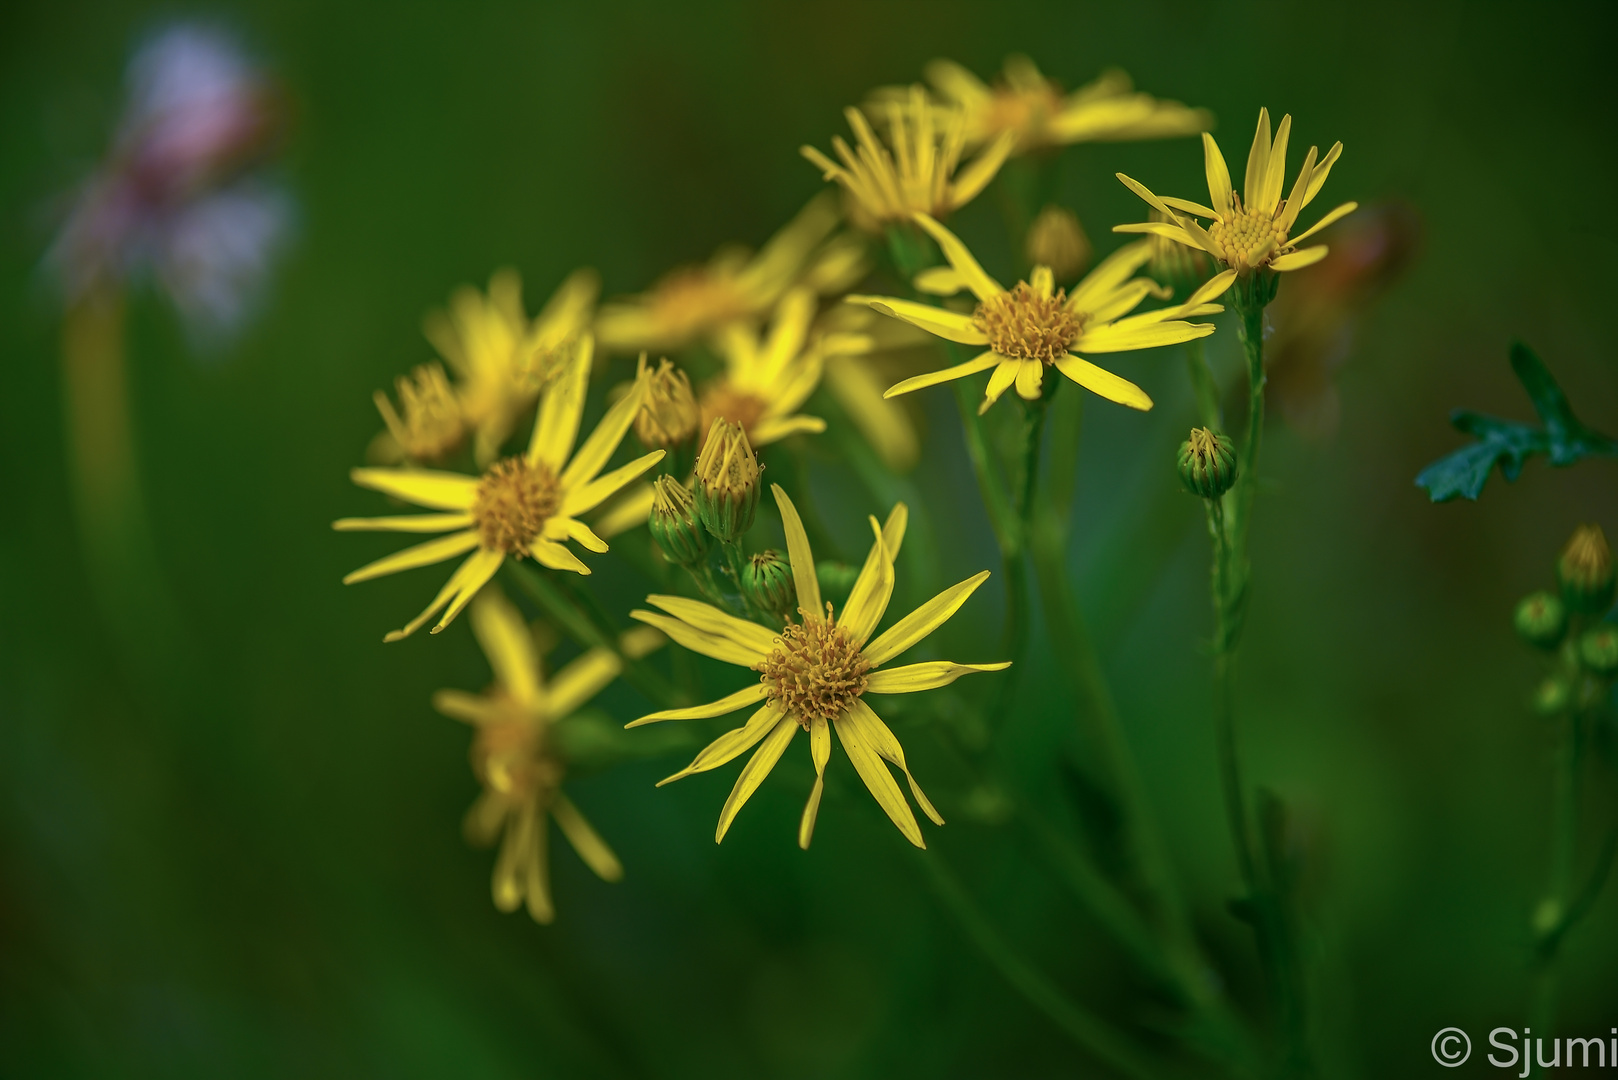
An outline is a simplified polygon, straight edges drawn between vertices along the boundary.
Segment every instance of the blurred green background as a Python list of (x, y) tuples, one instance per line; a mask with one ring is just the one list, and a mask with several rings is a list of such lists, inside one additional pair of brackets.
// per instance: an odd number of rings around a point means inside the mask
[[(1346, 143), (1322, 201), (1408, 199), (1426, 225), (1421, 260), (1365, 322), (1342, 378), (1342, 427), (1328, 440), (1270, 427), (1241, 694), (1249, 772), (1293, 801), (1309, 826), (1331, 1076), (1428, 1076), (1433, 1032), (1528, 1023), (1528, 914), (1546, 870), (1551, 740), (1525, 704), (1541, 664), (1510, 632), (1515, 598), (1550, 581), (1553, 556), (1579, 520), (1618, 529), (1613, 463), (1492, 480), (1480, 503), (1432, 507), (1411, 478), (1460, 441), (1444, 420), (1453, 405), (1530, 418), (1504, 358), (1513, 336), (1538, 348), (1589, 423), (1618, 429), (1618, 380), (1611, 332), (1618, 167), (1609, 114), (1618, 94), (1607, 5), (1172, 3), (464, 5), (267, 3), (16, 5), (0, 13), (0, 336), (7, 356), (0, 424), (0, 1073), (22, 1076), (1057, 1076), (1096, 1068), (979, 959), (846, 767), (835, 777), (811, 852), (793, 845), (808, 756), (791, 754), (717, 848), (711, 830), (733, 769), (654, 791), (678, 755), (626, 764), (570, 789), (628, 867), (621, 885), (601, 884), (562, 846), (552, 851), (558, 921), (548, 928), (494, 911), (487, 890), (492, 854), (465, 846), (458, 822), (474, 794), (465, 729), (429, 709), (434, 688), (482, 686), (488, 669), (465, 628), (384, 648), (380, 640), (440, 579), (425, 571), (345, 590), (340, 575), (391, 547), (329, 532), (332, 518), (375, 508), (345, 477), (379, 425), (369, 395), (431, 352), (418, 330), (423, 311), (502, 264), (522, 269), (533, 306), (575, 265), (598, 266), (610, 293), (630, 291), (730, 240), (757, 245), (821, 185), (796, 148), (844, 131), (840, 109), (946, 55), (987, 76), (1016, 50), (1071, 87), (1116, 63), (1152, 92), (1214, 109), (1228, 158), (1242, 159), (1259, 104), (1295, 115), (1298, 145)], [(39, 270), (48, 202), (97, 157), (115, 118), (131, 37), (176, 14), (223, 18), (276, 67), (298, 109), (287, 173), (301, 206), (299, 234), (265, 315), (227, 355), (198, 363), (169, 307), (148, 295), (132, 305), (129, 349), (146, 497), (180, 620), (182, 674), (162, 679), (118, 650), (87, 590), (66, 483), (55, 311)], [(1147, 780), (1208, 941), (1246, 1007), (1260, 1000), (1249, 935), (1222, 910), (1236, 879), (1219, 812), (1208, 714), (1206, 538), (1194, 500), (1172, 496), (1172, 455), (1193, 414), (1177, 349), (1127, 364), (1160, 406), (1143, 416), (1090, 399), (1072, 561)], [(1132, 999), (1128, 969), (1010, 834), (965, 815), (921, 708), (895, 727), (951, 825), (926, 833), (996, 919), (1074, 996), (1111, 1015)], [(1105, 250), (1109, 225), (1142, 213), (1112, 171), (1195, 197), (1203, 174), (1194, 141), (1071, 149), (1062, 192)], [(938, 538), (947, 577), (998, 565), (944, 391), (927, 401), (934, 519), (966, 522)], [(1563, 1032), (1601, 1033), (1618, 1017), (1618, 892), (1609, 889), (1567, 953)], [(1072, 723), (1038, 639), (1000, 750), (1043, 799)], [(947, 655), (991, 659), (1002, 594), (990, 588), (940, 638)], [(827, 467), (817, 493), (852, 543), (869, 499)], [(990, 207), (959, 219), (992, 253), (998, 224)], [(602, 703), (623, 720), (643, 704), (618, 687)], [(1223, 326), (1213, 353), (1228, 383), (1235, 335)]]

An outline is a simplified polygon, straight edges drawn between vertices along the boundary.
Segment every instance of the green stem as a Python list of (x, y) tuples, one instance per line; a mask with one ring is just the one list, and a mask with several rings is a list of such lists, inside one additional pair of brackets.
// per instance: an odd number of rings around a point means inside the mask
[(936, 853), (918, 855), (940, 900), (987, 959), (1016, 991), (1068, 1035), (1072, 1040), (1102, 1062), (1123, 1075), (1144, 1080), (1158, 1074), (1141, 1052), (1106, 1022), (1070, 1000), (1056, 985), (1024, 959), (999, 933)]
[[(1546, 891), (1535, 911), (1536, 967), (1529, 1026), (1535, 1033), (1548, 1038), (1556, 1017), (1560, 986), (1560, 946), (1569, 912), (1578, 826), (1581, 716), (1575, 703), (1559, 716), (1559, 740), (1552, 786), (1551, 865)], [(1575, 679), (1579, 678), (1576, 659), (1572, 665)], [(1536, 1063), (1536, 1076), (1545, 1074)]]
[(685, 568), (701, 594), (710, 603), (724, 611), (734, 614), (731, 604), (727, 601), (715, 578), (706, 556), (702, 560)]
[(1218, 499), (1204, 500), (1213, 547), (1211, 586), (1215, 611), (1214, 652), (1214, 727), (1226, 816), (1243, 882), (1250, 895), (1256, 895), (1260, 887), (1256, 858), (1241, 772), (1235, 725), (1235, 628), (1232, 624), (1234, 601), (1230, 594), (1232, 552), (1222, 501)]
[[(1235, 554), (1242, 559), (1246, 558), (1248, 533), (1257, 485), (1257, 464), (1262, 438), (1265, 407), (1264, 390), (1266, 382), (1263, 348), (1264, 307), (1256, 305), (1240, 309), (1240, 335), (1246, 356), (1249, 394), (1246, 438), (1239, 451), (1238, 472), (1233, 503), (1233, 542)], [(1245, 567), (1236, 567), (1236, 572), (1245, 575)]]
[(1188, 374), (1197, 404), (1199, 416), (1203, 425), (1215, 431), (1222, 431), (1222, 414), (1219, 402), (1218, 388), (1206, 359), (1205, 347), (1202, 339), (1194, 339), (1186, 343), (1186, 354)]

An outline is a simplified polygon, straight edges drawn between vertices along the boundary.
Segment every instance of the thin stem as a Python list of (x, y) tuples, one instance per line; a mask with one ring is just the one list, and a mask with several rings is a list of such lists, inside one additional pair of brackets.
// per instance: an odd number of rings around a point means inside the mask
[[(1560, 945), (1569, 913), (1578, 828), (1581, 716), (1577, 704), (1572, 704), (1559, 719), (1559, 739), (1552, 785), (1551, 863), (1547, 887), (1534, 915), (1537, 954), (1533, 998), (1529, 1028), (1548, 1037), (1557, 1013), (1560, 985)], [(1575, 680), (1579, 676), (1577, 660), (1572, 665)], [(1536, 1062), (1536, 1076), (1545, 1074)]]
[(1231, 624), (1233, 601), (1230, 595), (1231, 547), (1221, 499), (1206, 499), (1205, 505), (1213, 548), (1211, 575), (1216, 621), (1214, 636), (1214, 724), (1222, 787), (1227, 819), (1243, 881), (1250, 895), (1257, 892), (1260, 884), (1240, 765), (1235, 725), (1234, 689), (1235, 675), (1235, 629)]
[(1024, 959), (1000, 934), (936, 853), (917, 854), (940, 900), (987, 959), (1016, 991), (1067, 1034), (1072, 1040), (1102, 1062), (1125, 1076), (1146, 1079), (1158, 1073), (1139, 1051), (1105, 1021), (1070, 1000), (1055, 984)]
[(706, 555), (702, 560), (685, 568), (698, 590), (708, 602), (731, 614), (731, 606), (725, 598), (713, 574)]
[(1222, 430), (1222, 412), (1219, 402), (1218, 388), (1206, 359), (1205, 347), (1202, 339), (1194, 339), (1186, 343), (1187, 370), (1197, 404), (1199, 416), (1203, 425), (1216, 431)]

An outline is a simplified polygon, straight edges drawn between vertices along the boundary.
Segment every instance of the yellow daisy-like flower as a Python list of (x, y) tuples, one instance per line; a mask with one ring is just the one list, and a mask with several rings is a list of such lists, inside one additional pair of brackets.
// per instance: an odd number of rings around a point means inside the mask
[(789, 291), (776, 308), (770, 325), (764, 335), (743, 324), (732, 324), (721, 331), (716, 345), (725, 362), (725, 371), (700, 387), (701, 422), (698, 429), (704, 438), (717, 417), (742, 425), (752, 446), (759, 447), (799, 433), (818, 433), (825, 430), (825, 420), (796, 413), (818, 386), (824, 369), (824, 357), (819, 349), (804, 347), (818, 301), (813, 292), (802, 287)]
[(801, 284), (822, 295), (844, 291), (865, 274), (864, 246), (849, 236), (831, 236), (840, 218), (834, 199), (821, 195), (812, 200), (754, 256), (739, 248), (722, 249), (707, 265), (675, 268), (645, 293), (604, 304), (596, 320), (596, 334), (603, 348), (624, 352), (676, 350), (709, 337), (732, 323), (757, 320), (770, 310), (790, 287)]
[(817, 348), (825, 358), (824, 385), (885, 464), (897, 473), (908, 472), (919, 462), (920, 436), (905, 405), (884, 397), (884, 390), (894, 379), (932, 361), (937, 339), (910, 324), (884, 317), (867, 308), (839, 303), (820, 315), (811, 331), (811, 348)]
[(518, 416), (533, 403), (564, 349), (588, 328), (600, 282), (592, 270), (578, 270), (565, 279), (537, 317), (529, 321), (522, 304), (520, 276), (512, 269), (498, 270), (491, 278), (487, 296), (470, 287), (460, 288), (452, 297), (449, 312), (431, 312), (424, 323), (424, 334), (456, 372), (458, 401), (465, 424), (474, 431), (474, 456), (480, 467), (492, 460), (510, 435)]
[(850, 107), (844, 113), (859, 145), (856, 153), (839, 135), (832, 142), (841, 164), (835, 163), (815, 147), (803, 146), (800, 153), (822, 170), (824, 179), (837, 181), (847, 195), (853, 222), (867, 231), (876, 232), (893, 223), (908, 224), (917, 211), (941, 219), (970, 201), (990, 183), (1012, 149), (1015, 135), (1007, 132), (956, 174), (967, 142), (965, 118), (958, 110), (943, 110), (930, 102), (923, 87), (913, 85), (906, 96), (882, 103), (887, 109), (887, 146), (879, 139), (862, 110)]
[(384, 421), (385, 429), (373, 440), (370, 459), (374, 461), (437, 464), (457, 451), (464, 442), (466, 426), (460, 402), (442, 367), (436, 363), (419, 365), (411, 373), (396, 380), (397, 409), (382, 390), (375, 391), (373, 399)]
[(926, 291), (947, 295), (966, 288), (980, 301), (970, 315), (892, 297), (852, 296), (846, 298), (917, 326), (949, 341), (988, 347), (988, 351), (962, 364), (905, 380), (886, 390), (889, 397), (993, 369), (980, 413), (985, 411), (1013, 385), (1025, 401), (1040, 398), (1045, 370), (1052, 367), (1076, 383), (1108, 399), (1141, 410), (1151, 409), (1153, 401), (1138, 386), (1081, 358), (1077, 353), (1121, 352), (1174, 344), (1212, 334), (1213, 324), (1183, 322), (1185, 317), (1218, 313), (1223, 307), (1208, 302), (1228, 289), (1236, 275), (1227, 270), (1201, 287), (1182, 305), (1124, 317), (1149, 295), (1161, 294), (1161, 287), (1148, 279), (1131, 277), (1152, 255), (1146, 241), (1128, 245), (1104, 260), (1075, 286), (1071, 295), (1056, 287), (1049, 267), (1035, 266), (1029, 280), (1007, 290), (983, 271), (963, 243), (950, 231), (924, 214), (915, 218), (938, 242), (950, 266), (923, 272), (916, 284)]
[[(483, 791), (466, 815), (464, 826), (469, 841), (484, 847), (503, 837), (491, 882), (495, 907), (508, 913), (524, 902), (536, 922), (550, 923), (555, 914), (549, 887), (547, 818), (553, 820), (581, 858), (603, 881), (620, 881), (623, 867), (615, 854), (561, 790), (567, 764), (555, 744), (555, 728), (616, 678), (623, 667), (619, 654), (605, 647), (588, 650), (545, 681), (535, 637), (514, 605), (495, 589), (489, 589), (472, 604), (469, 620), (494, 673), (495, 683), (481, 694), (445, 689), (434, 694), (433, 705), (446, 716), (472, 724), (476, 732), (469, 757)], [(623, 635), (619, 646), (626, 657), (640, 658), (663, 643), (663, 635), (649, 628), (638, 628)]]
[[(1287, 147), (1291, 125), (1291, 115), (1284, 116), (1272, 143), (1269, 113), (1262, 109), (1247, 163), (1243, 195), (1234, 191), (1224, 158), (1212, 135), (1204, 134), (1205, 166), (1212, 208), (1184, 199), (1156, 196), (1142, 184), (1119, 172), (1118, 178), (1166, 220), (1115, 226), (1114, 232), (1153, 234), (1209, 253), (1223, 265), (1245, 276), (1260, 268), (1281, 272), (1299, 269), (1319, 261), (1328, 253), (1325, 244), (1299, 250), (1298, 244), (1357, 208), (1357, 202), (1343, 203), (1302, 233), (1290, 235), (1300, 212), (1316, 197), (1343, 148), (1339, 141), (1317, 163), (1318, 147), (1311, 146), (1289, 195), (1283, 199)], [(1206, 229), (1194, 218), (1210, 219)]]
[(969, 665), (937, 660), (882, 670), (883, 666), (945, 623), (989, 575), (986, 570), (944, 591), (873, 639), (872, 634), (884, 614), (894, 587), (893, 563), (901, 545), (907, 521), (905, 504), (897, 504), (884, 527), (871, 518), (874, 542), (839, 620), (828, 603), (823, 607), (811, 549), (798, 513), (779, 485), (771, 488), (781, 512), (801, 622), (789, 623), (781, 632), (731, 616), (703, 602), (674, 596), (649, 596), (647, 601), (665, 613), (636, 610), (631, 616), (659, 629), (688, 649), (759, 672), (759, 682), (710, 704), (653, 713), (626, 726), (720, 716), (763, 701), (746, 724), (723, 735), (698, 754), (691, 764), (658, 785), (722, 766), (757, 745), (720, 813), (715, 840), (721, 842), (737, 813), (777, 763), (799, 729), (808, 731), (816, 778), (798, 830), (800, 847), (808, 848), (815, 824), (834, 730), (859, 776), (895, 825), (916, 847), (926, 847), (916, 819), (884, 761), (901, 769), (916, 803), (936, 825), (944, 822), (910, 774), (899, 741), (865, 701), (865, 694), (909, 693), (944, 686), (966, 673), (1002, 670), (1010, 663)]
[(1135, 91), (1130, 76), (1118, 69), (1108, 70), (1092, 82), (1066, 95), (1057, 84), (1046, 78), (1028, 57), (1014, 54), (1005, 60), (1002, 79), (991, 87), (958, 63), (941, 59), (926, 65), (926, 76), (941, 99), (963, 115), (965, 137), (969, 146), (982, 145), (1009, 131), (1015, 138), (1013, 153), (1022, 154), (1055, 146), (1084, 142), (1139, 140), (1189, 135), (1210, 129), (1213, 118), (1208, 111)]
[(336, 530), (450, 534), (380, 559), (344, 577), (345, 585), (436, 563), (471, 552), (429, 606), (402, 629), (386, 634), (387, 643), (409, 636), (442, 608), (445, 612), (431, 632), (438, 633), (459, 614), (508, 557), (531, 556), (546, 567), (590, 574), (590, 569), (563, 542), (571, 539), (592, 552), (605, 552), (608, 545), (577, 516), (592, 510), (661, 460), (665, 452), (656, 450), (604, 475), (598, 475), (621, 442), (642, 403), (646, 383), (640, 379), (610, 410), (574, 454), (594, 347), (588, 333), (568, 355), (543, 392), (530, 445), (525, 455), (498, 460), (478, 478), (452, 472), (401, 468), (362, 468), (351, 471), (354, 483), (441, 513), (338, 520)]

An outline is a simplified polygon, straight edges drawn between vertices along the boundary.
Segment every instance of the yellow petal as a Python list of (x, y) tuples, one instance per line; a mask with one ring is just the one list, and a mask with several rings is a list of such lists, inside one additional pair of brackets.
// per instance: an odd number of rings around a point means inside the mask
[(613, 650), (597, 647), (582, 653), (556, 673), (542, 691), (542, 709), (551, 722), (566, 718), (610, 684), (622, 670), (622, 660)]
[(1212, 207), (1220, 218), (1229, 216), (1233, 210), (1233, 191), (1228, 167), (1217, 143), (1209, 133), (1202, 132), (1205, 158), (1205, 171)]
[[(618, 447), (642, 405), (648, 384), (644, 379), (637, 379), (630, 390), (611, 407), (562, 472), (560, 478), (563, 489), (569, 491), (583, 486), (596, 477)], [(644, 462), (641, 472), (661, 458), (647, 455), (630, 466)], [(640, 473), (634, 472), (622, 482)]]
[(570, 515), (586, 513), (638, 478), (664, 458), (666, 451), (659, 449), (643, 455), (608, 473), (590, 480), (578, 487), (568, 489), (564, 497), (561, 513)]
[(883, 393), (883, 398), (890, 398), (924, 388), (972, 375), (995, 366), (1001, 362), (1001, 356), (992, 352), (985, 352), (969, 361), (947, 368), (906, 379), (894, 385)]
[(507, 714), (507, 710), (486, 696), (458, 690), (443, 689), (435, 692), (432, 699), (433, 707), (445, 716), (471, 724), (483, 724), (491, 722)]
[(570, 274), (557, 288), (536, 317), (530, 333), (529, 346), (531, 351), (554, 349), (581, 328), (587, 321), (600, 291), (600, 278), (593, 269), (581, 268)]
[(588, 550), (598, 553), (604, 553), (609, 550), (608, 545), (589, 528), (586, 524), (579, 520), (570, 518), (567, 522), (568, 537)]
[(1019, 396), (1028, 401), (1038, 400), (1040, 396), (1044, 364), (1038, 360), (1023, 360), (1016, 371), (1015, 384)]
[(467, 511), (473, 506), (478, 480), (461, 474), (430, 470), (383, 468), (355, 468), (349, 474), (356, 485), (385, 493), (421, 506), (437, 509)]
[(584, 563), (571, 551), (562, 544), (550, 539), (540, 539), (530, 545), (532, 556), (540, 564), (550, 569), (567, 570), (586, 576), (592, 574), (589, 566)]
[[(467, 559), (451, 578), (450, 586), (454, 586), (456, 590), (439, 620), (429, 633), (438, 634), (456, 618), (500, 568), (504, 560), (504, 552), (480, 548)], [(424, 611), (423, 618), (385, 637), (384, 642), (396, 640), (412, 633), (428, 613)]]
[(592, 527), (598, 536), (609, 540), (614, 537), (646, 523), (654, 501), (653, 489), (649, 483), (641, 483), (631, 488), (605, 508), (592, 522)]
[(513, 911), (521, 904), (527, 880), (527, 864), (533, 850), (533, 834), (535, 830), (535, 807), (530, 801), (522, 807), (506, 830), (494, 867), (491, 884), (492, 898), (497, 909), (507, 913)]
[(1289, 238), (1288, 245), (1295, 246), (1357, 209), (1358, 203), (1352, 201), (1340, 205), (1321, 218), (1316, 224), (1297, 236)]
[(927, 214), (917, 213), (912, 217), (939, 245), (946, 259), (980, 300), (987, 301), (1002, 295), (1006, 290), (982, 269), (965, 245), (950, 231)]
[(562, 832), (585, 863), (602, 879), (609, 882), (620, 881), (623, 875), (622, 865), (611, 849), (565, 795), (557, 793), (550, 806), (550, 812)]
[[(1151, 241), (1138, 241), (1126, 245), (1105, 258), (1076, 285), (1068, 300), (1068, 307), (1072, 310), (1093, 314), (1108, 298), (1125, 285), (1136, 272), (1150, 260), (1152, 252)], [(1178, 227), (1160, 223), (1173, 230)]]
[(1252, 207), (1257, 205), (1257, 197), (1261, 192), (1264, 177), (1267, 171), (1271, 144), (1271, 128), (1267, 108), (1262, 108), (1247, 162), (1243, 192), (1244, 200), (1247, 206)]
[(544, 814), (536, 808), (533, 813), (533, 824), (529, 837), (529, 848), (526, 858), (526, 870), (524, 890), (527, 911), (538, 924), (548, 924), (553, 921), (555, 913), (549, 886), (548, 853), (548, 829)]
[[(747, 751), (775, 729), (778, 723), (783, 721), (783, 714), (771, 704), (765, 704), (753, 713), (746, 723), (723, 734), (699, 752), (690, 765), (658, 782), (656, 786), (660, 787), (692, 775), (720, 767)], [(789, 717), (784, 722), (796, 724)]]
[(887, 558), (891, 561), (896, 561), (908, 527), (908, 506), (902, 502), (896, 502), (883, 526), (882, 539)]
[[(865, 739), (863, 727), (855, 710), (852, 708), (834, 722), (838, 738), (860, 777), (879, 805), (908, 840), (918, 848), (926, 848), (919, 827), (899, 788), (878, 754)], [(855, 706), (863, 704), (856, 699)]]
[(1114, 175), (1130, 190), (1170, 220), (1168, 223), (1178, 223), (1178, 217), (1173, 210), (1157, 196), (1142, 184), (1125, 174), (1119, 172)]
[(948, 266), (926, 268), (919, 272), (913, 280), (914, 287), (921, 292), (944, 297), (954, 296), (968, 287), (965, 278), (952, 267)]
[(825, 420), (819, 417), (804, 415), (795, 415), (786, 417), (761, 419), (748, 430), (749, 442), (755, 449), (778, 442), (795, 434), (817, 434), (825, 431), (827, 426)]
[(1212, 219), (1221, 216), (1211, 208), (1190, 200), (1165, 196), (1161, 199), (1171, 207), (1189, 214), (1204, 218)]
[(985, 664), (961, 664), (945, 661), (932, 661), (875, 671), (869, 675), (866, 692), (881, 694), (909, 693), (933, 689), (950, 684), (963, 674), (1003, 670), (1011, 666), (1009, 662)]
[(1135, 384), (1071, 354), (1067, 354), (1055, 362), (1057, 369), (1078, 384), (1107, 399), (1143, 411), (1149, 410), (1153, 404), (1149, 396)]
[(739, 691), (713, 702), (701, 705), (655, 712), (641, 717), (625, 725), (627, 729), (666, 720), (704, 719), (724, 715), (758, 702), (765, 697), (766, 689), (762, 682), (755, 682)]
[(1006, 131), (959, 172), (950, 186), (949, 204), (952, 209), (961, 207), (977, 196), (996, 175), (1015, 146), (1016, 136), (1014, 131)]
[(653, 594), (646, 601), (704, 632), (728, 639), (755, 656), (753, 662), (760, 660), (773, 651), (779, 638), (777, 633), (760, 625), (732, 616), (709, 604), (685, 597)]
[(1311, 146), (1308, 151), (1292, 189), (1281, 212), (1276, 219), (1277, 226), (1284, 232), (1290, 232), (1296, 221), (1299, 211), (1303, 208), (1304, 196), (1313, 173), (1319, 148)]
[(810, 729), (811, 753), (816, 772), (816, 778), (800, 822), (799, 843), (801, 849), (807, 850), (810, 844), (824, 787), (824, 771), (829, 758), (831, 737), (828, 723), (822, 719), (812, 721)]
[(473, 631), (494, 673), (497, 682), (518, 702), (531, 705), (538, 703), (540, 694), (539, 658), (532, 633), (526, 621), (514, 605), (496, 589), (489, 589), (473, 604), (470, 618)]
[(1309, 183), (1302, 200), (1297, 209), (1300, 211), (1314, 199), (1326, 180), (1334, 164), (1341, 154), (1342, 150), (1342, 143), (1337, 141), (1327, 153), (1324, 159), (1316, 166), (1311, 174)]
[(857, 645), (863, 645), (877, 625), (886, 609), (894, 587), (893, 562), (885, 547), (882, 530), (873, 516), (869, 520), (875, 538), (866, 560), (853, 586), (843, 612), (841, 625)]
[(1273, 214), (1281, 198), (1284, 184), (1285, 160), (1291, 125), (1290, 114), (1284, 116), (1278, 128), (1269, 155), (1267, 165), (1256, 201), (1248, 204), (1250, 209), (1256, 208)]
[[(1214, 332), (1215, 326), (1209, 323), (1198, 324), (1181, 321), (1154, 321), (1144, 318), (1141, 323), (1119, 322), (1087, 331), (1072, 345), (1074, 349), (1090, 353), (1110, 353), (1139, 350), (1181, 343), (1210, 335)], [(1061, 367), (1062, 361), (1058, 360), (1056, 366)]]
[(554, 474), (560, 472), (574, 446), (584, 407), (594, 347), (594, 337), (587, 333), (571, 349), (543, 391), (527, 456), (531, 462), (546, 464)]
[(669, 640), (656, 629), (646, 626), (628, 628), (618, 636), (618, 649), (621, 654), (630, 659), (639, 659), (662, 647)]
[(721, 842), (735, 816), (773, 768), (800, 727), (797, 721), (791, 717), (783, 717), (769, 731), (768, 735), (741, 771), (731, 793), (722, 809), (715, 835), (716, 844)]
[(1031, 289), (1037, 294), (1048, 299), (1054, 291), (1055, 284), (1053, 271), (1048, 267), (1036, 264), (1032, 269), (1028, 283)]
[(386, 531), (419, 533), (442, 532), (465, 528), (473, 524), (472, 514), (428, 514), (367, 518), (344, 518), (333, 522), (333, 529), (339, 531)]
[(687, 648), (713, 658), (745, 667), (751, 667), (758, 662), (760, 656), (754, 651), (743, 647), (727, 638), (699, 630), (680, 620), (663, 614), (641, 610), (630, 611), (631, 617), (659, 629), (671, 639)]
[(983, 571), (943, 591), (913, 611), (867, 645), (862, 652), (864, 657), (873, 667), (877, 667), (908, 649), (934, 631), (952, 616), (972, 593), (990, 576), (989, 571)]
[(934, 824), (942, 826), (945, 822), (922, 791), (908, 768), (900, 743), (880, 717), (861, 699), (857, 699), (849, 711), (850, 716), (859, 726), (861, 739), (872, 747), (881, 757), (900, 768), (906, 776), (912, 795)]
[(1280, 272), (1292, 271), (1306, 267), (1315, 263), (1326, 257), (1328, 250), (1327, 245), (1316, 245), (1275, 258), (1270, 264), (1271, 269)]
[(881, 314), (907, 322), (937, 336), (963, 344), (980, 345), (987, 343), (987, 336), (973, 321), (971, 316), (916, 302), (890, 297), (852, 295), (844, 299), (848, 302), (865, 304)]
[(804, 618), (825, 619), (813, 556), (805, 530), (793, 503), (778, 484), (772, 484), (772, 491), (782, 516), (783, 527), (798, 600), (798, 608)]
[(343, 577), (344, 584), (351, 584), (402, 571), (438, 563), (470, 550), (479, 544), (479, 534), (475, 529), (424, 542), (373, 562)]
[(1014, 383), (1021, 367), (1021, 361), (999, 355), (998, 364), (991, 376), (986, 389), (985, 399), (979, 406), (979, 415), (985, 413)]

